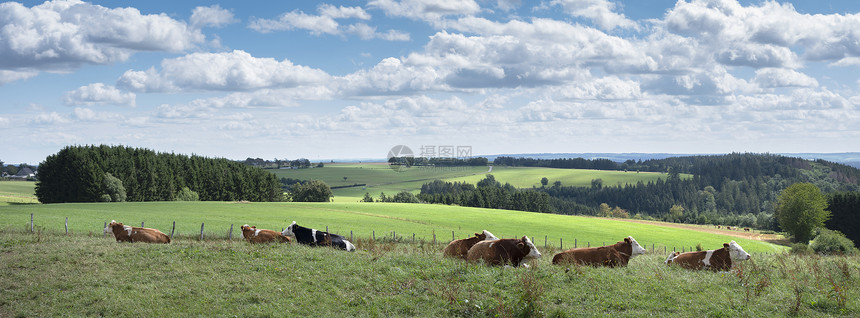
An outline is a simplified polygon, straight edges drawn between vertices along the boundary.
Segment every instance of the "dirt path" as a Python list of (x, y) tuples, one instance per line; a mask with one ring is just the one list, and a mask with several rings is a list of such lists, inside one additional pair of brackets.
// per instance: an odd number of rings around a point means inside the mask
[(751, 230), (750, 232), (743, 231), (743, 229), (737, 230), (729, 230), (724, 227), (719, 229), (714, 227), (713, 225), (702, 225), (684, 224), (642, 220), (628, 219), (613, 219), (613, 220), (661, 226), (678, 228), (730, 236), (752, 240), (764, 241), (785, 246), (789, 245), (789, 241), (780, 235), (772, 234), (762, 234), (755, 230)]

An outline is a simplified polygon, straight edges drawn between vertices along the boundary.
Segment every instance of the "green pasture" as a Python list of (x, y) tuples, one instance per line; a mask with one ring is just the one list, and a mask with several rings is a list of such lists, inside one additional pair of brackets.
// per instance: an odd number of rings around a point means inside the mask
[[(516, 167), (494, 166), (490, 172), (501, 184), (508, 183), (518, 188), (541, 187), (540, 181), (545, 176), (548, 180), (548, 186), (552, 186), (554, 182), (559, 181), (565, 186), (591, 187), (591, 180), (601, 179), (604, 186), (610, 186), (630, 184), (635, 184), (640, 181), (645, 183), (654, 182), (661, 178), (665, 180), (668, 174), (651, 172), (633, 172), (575, 169), (540, 168), (530, 167)], [(484, 178), (485, 174), (442, 179), (449, 182), (456, 181), (474, 184)], [(688, 178), (692, 176), (684, 174), (681, 178)]]
[(398, 171), (393, 170), (385, 163), (353, 163), (351, 164), (328, 164), (321, 168), (297, 169), (269, 169), (279, 178), (289, 178), (305, 180), (322, 180), (332, 187), (347, 186), (357, 184), (365, 184), (367, 186), (333, 189), (335, 202), (355, 202), (363, 198), (365, 193), (370, 193), (375, 199), (383, 192), (387, 195), (393, 195), (402, 191), (417, 192), (423, 184), (438, 179), (483, 175), (488, 171), (489, 167), (446, 167), (442, 168), (420, 167), (414, 167)]
[(362, 237), (390, 238), (395, 234), (399, 238), (411, 240), (414, 233), (417, 240), (432, 241), (434, 233), (438, 242), (447, 242), (454, 238), (464, 238), (485, 229), (499, 236), (508, 238), (526, 236), (533, 237), (538, 246), (548, 245), (565, 247), (612, 244), (632, 235), (641, 245), (660, 250), (667, 249), (688, 250), (700, 243), (704, 249), (718, 248), (725, 242), (735, 240), (750, 253), (774, 252), (783, 251), (784, 247), (764, 242), (677, 228), (628, 222), (610, 219), (440, 205), (380, 203), (248, 203), (218, 202), (154, 202), (128, 203), (80, 203), (0, 206), (0, 229), (28, 230), (31, 213), (37, 228), (53, 232), (65, 231), (65, 218), (68, 217), (70, 231), (76, 234), (101, 234), (104, 223), (113, 220), (137, 226), (142, 222), (147, 226), (169, 233), (175, 220), (177, 236), (198, 236), (202, 222), (206, 237), (226, 237), (232, 223), (236, 236), (238, 227), (246, 223), (260, 228), (280, 230), (294, 221), (304, 226), (320, 229), (328, 228), (332, 232), (347, 236)]
[(860, 262), (857, 257), (796, 256), (783, 253), (753, 256), (752, 260), (739, 263), (732, 272), (696, 271), (662, 265), (665, 255), (649, 254), (632, 259), (626, 268), (598, 268), (550, 264), (554, 249), (542, 249), (543, 257), (526, 268), (490, 267), (457, 259), (443, 258), (437, 245), (356, 240), (358, 251), (349, 253), (329, 248), (314, 248), (293, 244), (249, 244), (244, 241), (176, 239), (170, 244), (119, 243), (96, 234), (67, 236), (45, 230), (30, 233), (19, 230), (0, 230), (0, 317), (276, 317), (283, 316), (334, 317), (677, 317), (857, 317), (860, 313)]
[[(436, 168), (414, 167), (406, 169), (400, 172), (390, 169), (387, 164), (375, 163), (358, 164), (329, 164), (322, 168), (268, 170), (280, 177), (306, 180), (317, 179), (325, 182), (332, 187), (366, 184), (366, 186), (333, 189), (335, 202), (357, 202), (367, 193), (377, 199), (382, 192), (392, 195), (402, 191), (417, 193), (422, 185), (437, 179), (449, 182), (465, 182), (475, 184), (490, 173), (502, 184), (507, 183), (519, 188), (541, 187), (541, 178), (547, 177), (551, 186), (556, 180), (567, 186), (581, 186), (590, 187), (592, 179), (603, 179), (603, 186), (634, 184), (640, 181), (647, 183), (654, 182), (658, 179), (667, 177), (665, 173), (610, 171), (575, 169), (563, 169), (532, 167), (506, 167), (502, 166), (484, 167), (446, 167)], [(691, 175), (681, 175), (686, 179)]]
[(35, 195), (35, 182), (29, 181), (0, 181), (0, 206), (14, 204), (26, 204), (39, 203)]

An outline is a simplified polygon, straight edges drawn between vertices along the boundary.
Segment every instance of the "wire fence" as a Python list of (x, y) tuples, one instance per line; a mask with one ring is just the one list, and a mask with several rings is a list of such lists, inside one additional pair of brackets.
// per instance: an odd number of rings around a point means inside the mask
[[(378, 236), (376, 230), (371, 230), (369, 236), (363, 237), (356, 235), (351, 229), (348, 235), (337, 233), (332, 234), (340, 235), (354, 242), (356, 238), (363, 239), (368, 239), (374, 242), (389, 243), (404, 243), (441, 245), (446, 245), (455, 240), (468, 238), (473, 236), (472, 232), (464, 232), (465, 236), (458, 239), (456, 231), (451, 231), (450, 240), (447, 234), (437, 235), (435, 230), (430, 233), (419, 236), (418, 233), (397, 233), (397, 231), (381, 231)], [(185, 238), (192, 238), (200, 241), (207, 240), (243, 240), (241, 232), (234, 235), (234, 224), (230, 224), (229, 228), (225, 227), (221, 229), (210, 229), (208, 233), (205, 222), (200, 222), (200, 232), (180, 234), (176, 232), (176, 221), (172, 221), (171, 228), (168, 235), (172, 241), (175, 235)], [(594, 242), (590, 241), (582, 241), (575, 238), (571, 241), (565, 242), (563, 237), (549, 239), (550, 235), (545, 235), (541, 246), (539, 237), (531, 236), (529, 237), (535, 246), (550, 249), (564, 250), (566, 248), (577, 248), (606, 246), (607, 241)], [(678, 246), (672, 246), (658, 243), (640, 244), (646, 251), (667, 253), (672, 252), (686, 252), (702, 250), (692, 245)], [(36, 232), (36, 227), (34, 213), (30, 213), (29, 232)], [(64, 235), (73, 235), (69, 225), (69, 217), (64, 218)], [(109, 234), (113, 239), (113, 234), (103, 230), (102, 238), (107, 238)], [(776, 253), (761, 252), (755, 254), (764, 255), (771, 255)], [(109, 222), (105, 221), (103, 228), (97, 230), (102, 230), (107, 228)], [(145, 227), (145, 222), (141, 222), (140, 227)], [(609, 240), (609, 246), (616, 243)], [(327, 225), (324, 230), (330, 233)], [(94, 229), (85, 229), (89, 232)]]

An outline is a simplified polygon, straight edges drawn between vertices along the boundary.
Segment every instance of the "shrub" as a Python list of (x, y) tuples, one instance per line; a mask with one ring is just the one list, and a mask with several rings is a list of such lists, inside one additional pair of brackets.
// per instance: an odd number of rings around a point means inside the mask
[(818, 236), (812, 241), (810, 243), (809, 247), (817, 253), (827, 255), (840, 254), (854, 254), (856, 250), (853, 242), (840, 232), (826, 229), (821, 229)]
[(812, 253), (812, 251), (807, 244), (801, 243), (795, 243), (790, 246), (790, 252), (791, 254), (802, 255), (807, 255)]
[(183, 187), (176, 195), (175, 200), (178, 201), (199, 201), (199, 194), (196, 192), (191, 190), (187, 187)]
[(325, 182), (318, 180), (311, 180), (311, 181), (296, 185), (291, 188), (290, 194), (293, 202), (328, 202), (333, 195), (330, 187)]

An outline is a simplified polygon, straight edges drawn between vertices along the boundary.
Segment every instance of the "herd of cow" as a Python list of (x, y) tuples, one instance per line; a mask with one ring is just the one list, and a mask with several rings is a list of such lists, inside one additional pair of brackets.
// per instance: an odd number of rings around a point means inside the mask
[[(500, 265), (525, 266), (528, 261), (543, 256), (527, 236), (517, 239), (500, 239), (485, 230), (469, 238), (451, 241), (443, 250), (443, 256), (463, 259), (474, 262), (482, 261), (489, 265)], [(574, 248), (555, 254), (552, 264), (571, 264), (614, 267), (627, 265), (630, 259), (647, 252), (631, 235), (614, 244), (600, 247)], [(290, 242), (313, 246), (329, 246), (348, 251), (355, 251), (356, 247), (342, 236), (297, 225), (295, 221), (281, 232), (257, 228), (246, 224), (241, 227), (244, 239), (251, 243)], [(689, 252), (684, 253), (672, 252), (663, 263), (670, 265), (675, 265), (691, 269), (708, 269), (718, 271), (731, 270), (734, 261), (743, 261), (752, 258), (734, 241), (723, 244), (722, 248), (714, 250)], [(157, 229), (127, 226), (112, 220), (103, 231), (113, 234), (118, 242), (170, 243), (170, 237)]]

